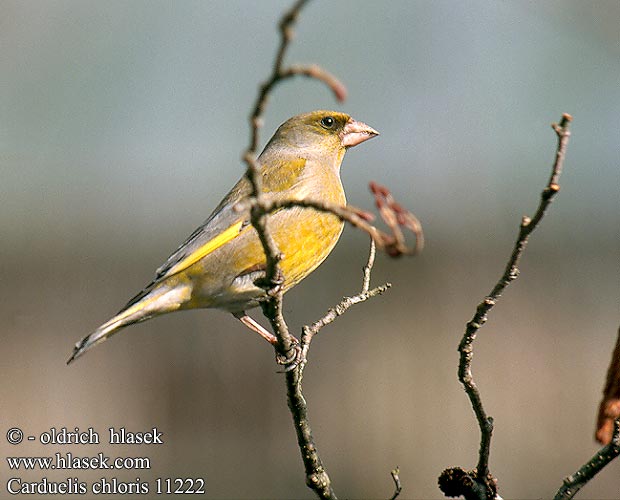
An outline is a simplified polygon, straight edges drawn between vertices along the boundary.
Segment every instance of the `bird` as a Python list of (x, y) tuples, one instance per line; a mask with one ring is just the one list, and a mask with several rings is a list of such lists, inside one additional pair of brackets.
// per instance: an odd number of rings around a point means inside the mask
[[(249, 328), (272, 344), (276, 344), (276, 337), (248, 315), (247, 311), (258, 306), (268, 295), (259, 282), (266, 274), (266, 260), (264, 250), (250, 219), (250, 207), (243, 201), (252, 195), (252, 185), (244, 174), (208, 217), (170, 256), (156, 271), (154, 279), (114, 316), (76, 344), (68, 364), (125, 327), (171, 312), (200, 308), (215, 308), (227, 311)], [(342, 112), (319, 110), (291, 117), (278, 128), (256, 160), (256, 166), (262, 182), (262, 195), (268, 200), (311, 200), (346, 205), (346, 198), (340, 175), (340, 167), (346, 150), (378, 135), (378, 131)], [(288, 291), (311, 273), (327, 258), (339, 239), (345, 223), (334, 214), (297, 206), (278, 210), (268, 217), (268, 228), (281, 253), (282, 293)]]

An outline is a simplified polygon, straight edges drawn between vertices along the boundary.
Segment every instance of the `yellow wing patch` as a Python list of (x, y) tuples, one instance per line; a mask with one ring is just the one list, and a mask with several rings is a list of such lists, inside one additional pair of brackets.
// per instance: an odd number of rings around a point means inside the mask
[(213, 238), (178, 262), (170, 269), (166, 273), (167, 276), (173, 275), (186, 269), (204, 257), (223, 245), (235, 238), (240, 232), (243, 222), (244, 221), (240, 221)]

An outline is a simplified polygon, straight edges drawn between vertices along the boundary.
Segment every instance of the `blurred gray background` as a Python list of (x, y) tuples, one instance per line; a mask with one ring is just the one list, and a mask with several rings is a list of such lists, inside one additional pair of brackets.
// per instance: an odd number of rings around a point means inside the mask
[[(428, 242), (422, 257), (393, 260), (380, 255), (372, 280), (393, 282), (390, 293), (350, 312), (315, 338), (304, 381), (316, 441), (337, 491), (342, 497), (375, 498), (391, 496), (390, 468), (400, 465), (405, 498), (440, 498), (435, 479), (446, 466), (475, 466), (479, 435), (469, 404), (456, 378), (457, 344), (477, 305), (500, 276), (523, 214), (532, 215), (550, 171), (557, 140), (549, 125), (567, 111), (575, 117), (560, 193), (522, 260), (520, 279), (509, 288), (478, 337), (473, 369), (489, 413), (497, 419), (490, 464), (504, 498), (547, 498), (599, 447), (592, 441), (595, 415), (618, 325), (620, 49), (618, 1), (575, 2), (455, 1), (332, 2), (316, 0), (303, 11), (288, 62), (318, 62), (346, 82), (351, 97), (340, 106), (320, 83), (299, 78), (278, 88), (268, 107), (262, 142), (289, 116), (316, 108), (340, 108), (379, 130), (382, 136), (347, 153), (342, 172), (350, 203), (371, 209), (368, 181), (385, 183), (423, 222)], [(248, 140), (247, 117), (259, 84), (269, 73), (278, 39), (276, 23), (290, 1), (0, 1), (0, 273), (2, 437), (11, 425), (35, 435), (55, 427), (94, 427), (104, 438), (110, 425), (140, 432), (158, 426), (166, 444), (148, 447), (10, 445), (0, 438), (2, 492), (9, 478), (94, 481), (103, 477), (152, 482), (158, 477), (205, 477), (207, 498), (310, 498), (286, 403), (283, 376), (276, 373), (272, 350), (230, 316), (216, 310), (173, 314), (129, 328), (67, 368), (64, 364), (75, 342), (111, 316), (152, 277), (155, 269), (206, 216), (243, 172), (240, 155)], [(358, 290), (368, 245), (365, 235), (348, 229), (326, 264), (286, 297), (285, 312), (295, 332), (341, 298)], [(149, 456), (151, 471), (9, 472), (4, 456), (51, 455), (60, 451), (78, 455)], [(615, 461), (584, 489), (582, 498), (619, 498), (620, 462)]]

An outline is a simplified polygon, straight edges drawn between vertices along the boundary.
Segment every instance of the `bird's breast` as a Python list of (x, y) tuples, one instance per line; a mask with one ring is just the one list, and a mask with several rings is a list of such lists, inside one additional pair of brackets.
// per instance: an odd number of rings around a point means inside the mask
[[(234, 311), (244, 310), (257, 304), (256, 300), (264, 295), (264, 291), (253, 283), (265, 269), (265, 254), (255, 229), (250, 225), (244, 227), (237, 236), (192, 266), (188, 271), (189, 279), (193, 282), (192, 307), (218, 307)], [(342, 232), (344, 223), (335, 215), (313, 209), (294, 206), (279, 210), (268, 217), (267, 227), (283, 256), (280, 265), (284, 280), (283, 287), (285, 291), (296, 285), (313, 271), (325, 260), (336, 244)], [(345, 195), (338, 175), (325, 175), (305, 180), (295, 188), (276, 195), (280, 199), (306, 199), (331, 202), (340, 205), (346, 205)]]

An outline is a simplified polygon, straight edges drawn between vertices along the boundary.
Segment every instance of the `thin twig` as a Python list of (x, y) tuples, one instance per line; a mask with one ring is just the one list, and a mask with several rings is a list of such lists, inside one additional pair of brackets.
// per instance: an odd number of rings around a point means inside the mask
[(523, 217), (516, 242), (503, 274), (490, 293), (477, 307), (476, 312), (472, 319), (468, 324), (464, 335), (459, 346), (460, 358), (458, 376), (469, 398), (480, 428), (481, 435), (478, 464), (474, 472), (474, 481), (485, 486), (485, 498), (493, 498), (495, 494), (489, 482), (489, 462), (490, 446), (493, 429), (493, 418), (488, 416), (483, 406), (480, 393), (473, 379), (471, 368), (473, 356), (473, 343), (479, 330), (485, 323), (489, 312), (497, 302), (506, 287), (518, 277), (519, 272), (517, 266), (526, 247), (530, 235), (538, 225), (554, 197), (560, 189), (558, 183), (570, 134), (569, 127), (572, 118), (569, 114), (564, 114), (559, 124), (551, 125), (558, 136), (558, 143), (551, 175), (547, 184), (542, 192), (540, 202), (533, 218)]
[(280, 80), (296, 76), (303, 76), (320, 81), (327, 85), (332, 91), (337, 101), (344, 102), (347, 96), (347, 90), (343, 83), (339, 81), (336, 77), (319, 66), (315, 64), (306, 66), (304, 65), (292, 65), (288, 68), (281, 71), (280, 76)]
[(250, 144), (246, 153), (255, 154), (258, 148), (259, 138), (259, 131), (263, 123), (262, 119), (270, 94), (275, 86), (285, 80), (297, 76), (304, 76), (323, 81), (332, 91), (339, 102), (345, 101), (347, 92), (344, 85), (335, 77), (317, 65), (292, 65), (287, 68), (283, 68), (285, 55), (294, 36), (293, 27), (301, 10), (309, 0), (298, 0), (288, 12), (284, 14), (279, 23), (280, 39), (280, 44), (277, 51), (271, 75), (261, 86), (250, 119), (251, 132)]
[(400, 481), (399, 474), (400, 472), (399, 467), (397, 467), (391, 471), (391, 476), (394, 482), (395, 488), (394, 492), (390, 500), (395, 500), (399, 496), (402, 491), (402, 486)]
[(322, 328), (336, 320), (340, 316), (344, 314), (353, 305), (358, 304), (378, 295), (382, 294), (391, 287), (391, 283), (386, 283), (380, 286), (370, 289), (370, 279), (376, 253), (375, 241), (371, 237), (368, 261), (363, 269), (363, 280), (361, 292), (353, 296), (345, 297), (335, 306), (329, 309), (324, 316), (309, 326), (305, 325), (302, 329), (301, 345), (303, 350), (304, 359), (313, 338)]
[[(254, 210), (257, 205), (260, 212), (272, 213), (277, 210), (298, 207), (311, 208), (319, 211), (332, 213), (344, 221), (349, 222), (352, 226), (365, 232), (373, 239), (379, 249), (383, 250), (392, 257), (417, 254), (422, 250), (424, 243), (424, 238), (421, 224), (415, 216), (395, 201), (389, 190), (385, 187), (371, 181), (370, 188), (375, 198), (381, 217), (390, 229), (390, 233), (384, 232), (368, 222), (375, 218), (371, 213), (350, 205), (344, 206), (324, 200), (298, 199), (260, 199), (248, 200)], [(409, 229), (415, 235), (415, 243), (413, 247), (409, 247), (406, 242), (401, 227)]]
[(593, 457), (576, 472), (564, 480), (563, 484), (556, 494), (553, 500), (567, 500), (572, 499), (577, 492), (599, 472), (610, 462), (620, 455), (620, 418), (614, 421), (612, 438), (610, 442), (596, 453)]

